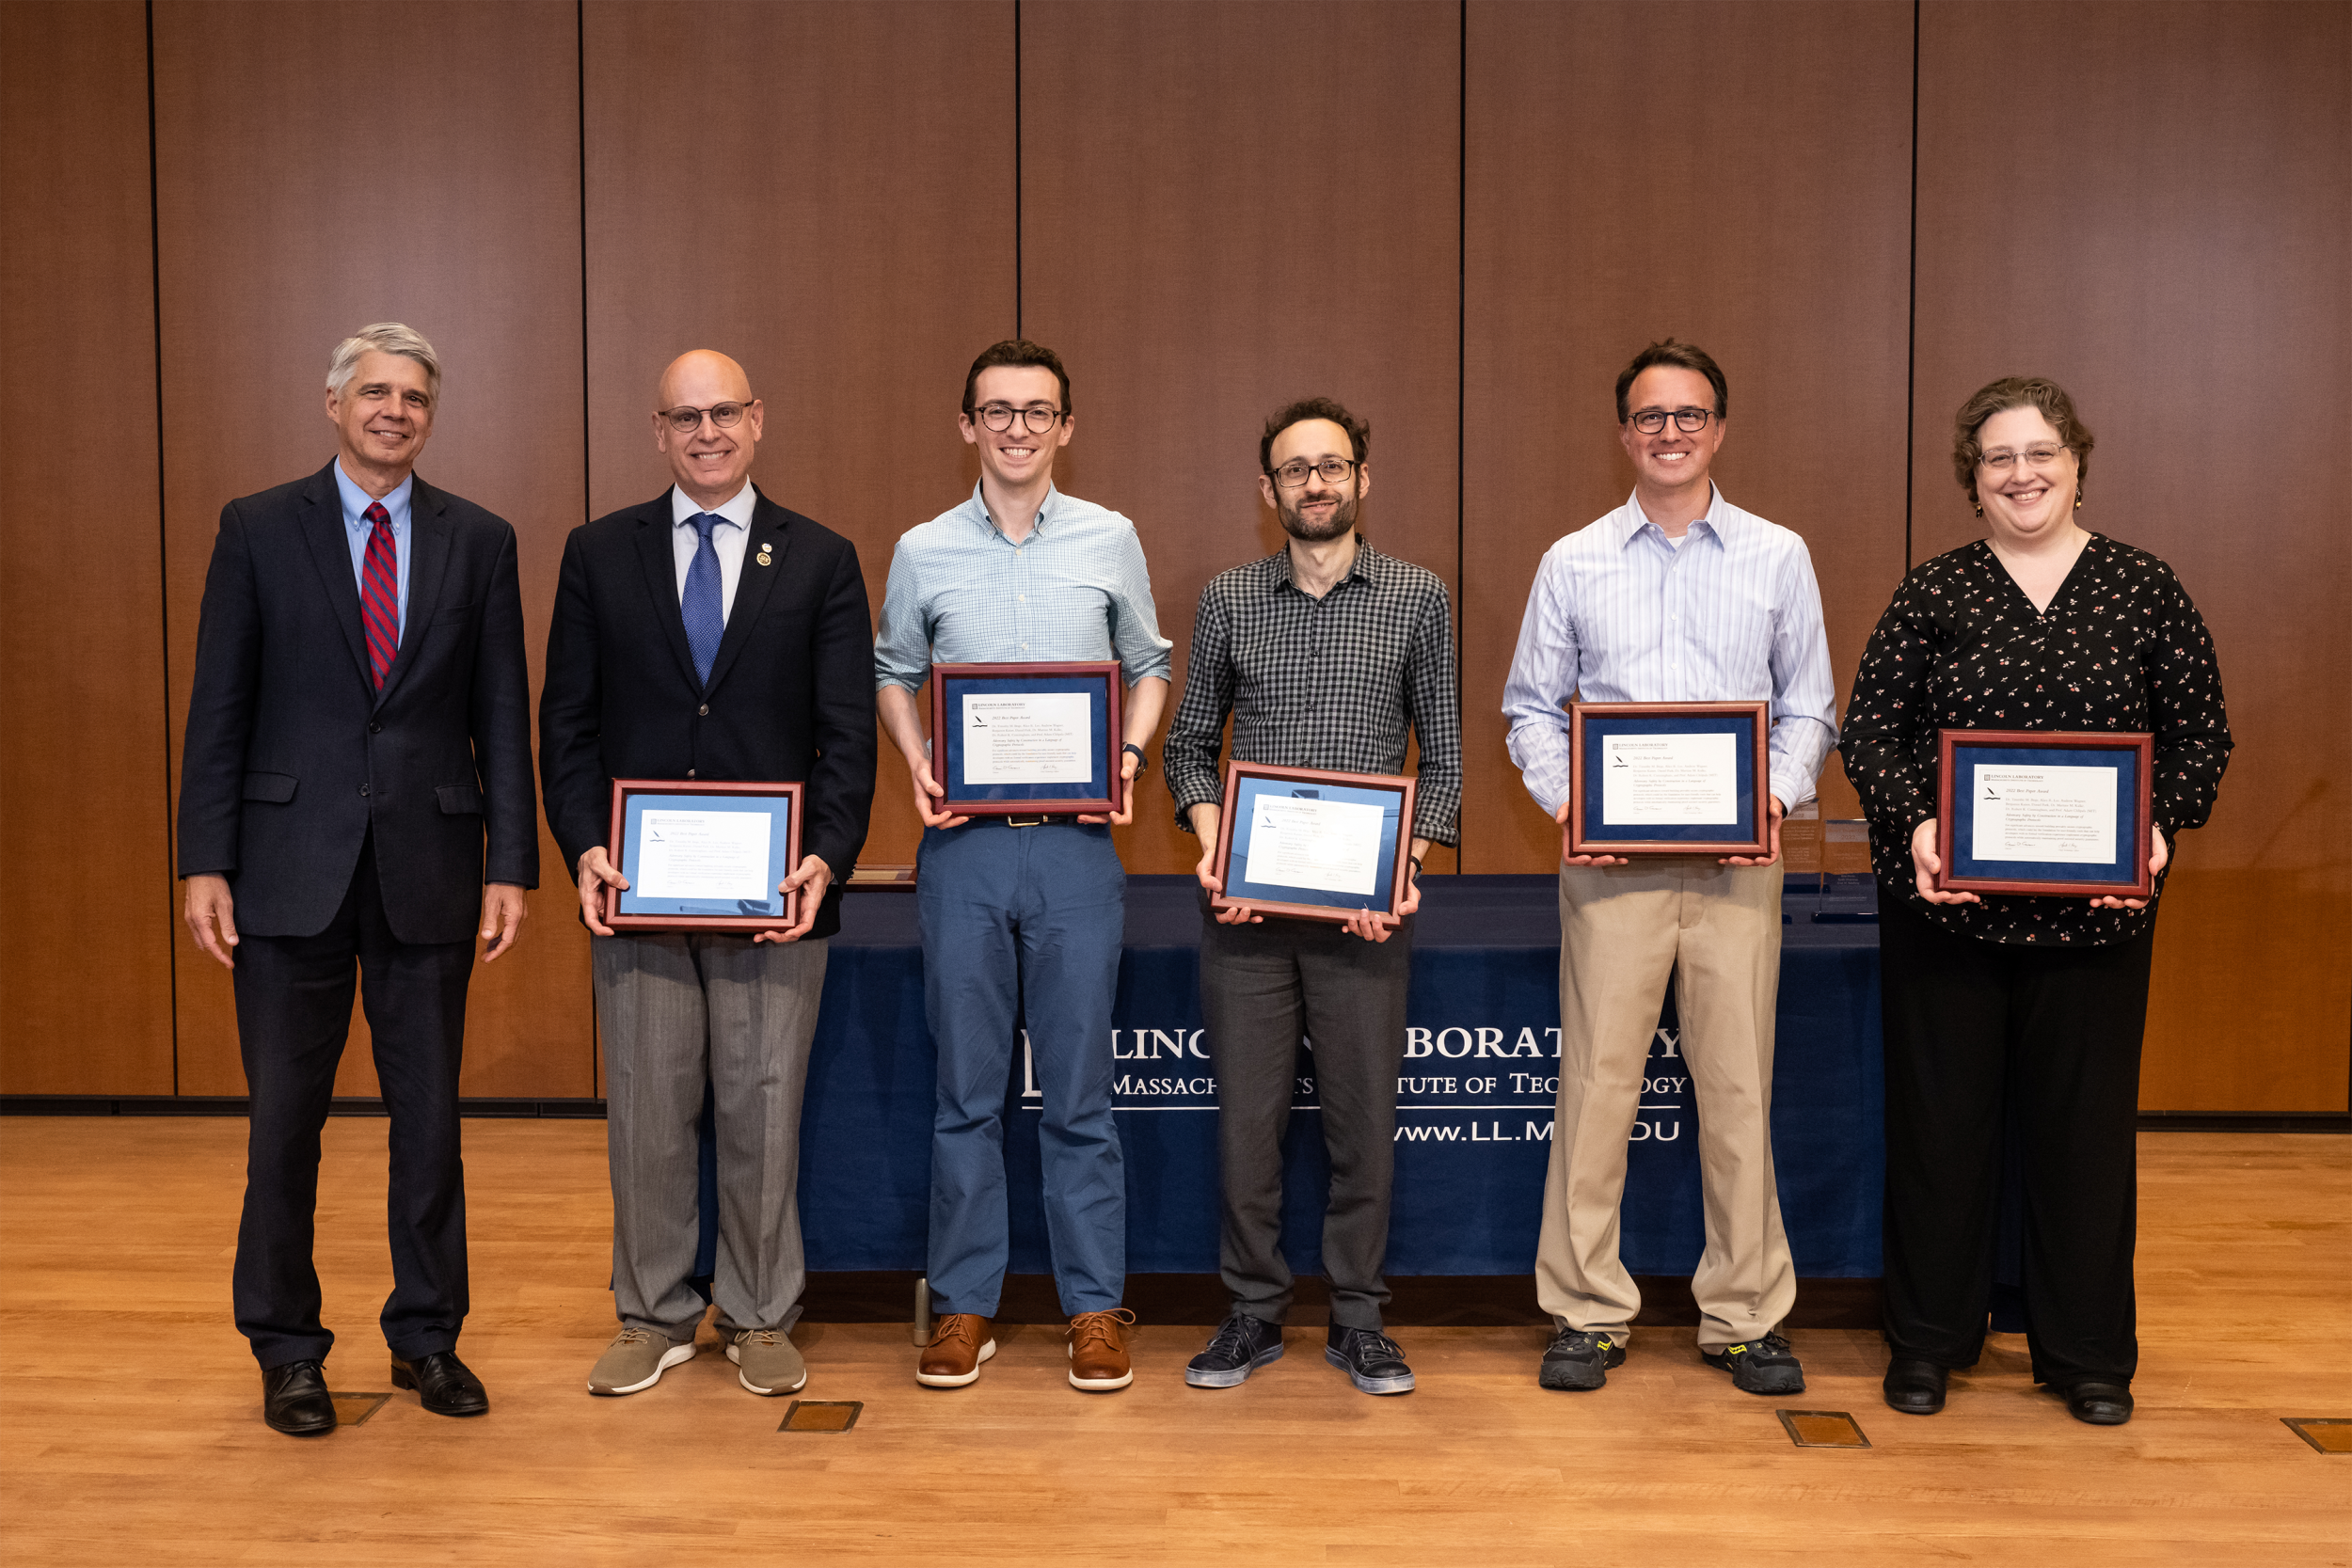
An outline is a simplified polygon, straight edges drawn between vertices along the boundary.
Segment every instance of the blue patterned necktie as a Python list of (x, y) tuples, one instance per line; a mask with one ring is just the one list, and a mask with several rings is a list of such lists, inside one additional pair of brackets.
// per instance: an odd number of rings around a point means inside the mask
[(681, 602), (683, 622), (699, 682), (707, 685), (724, 629), (721, 568), (713, 543), (713, 529), (725, 519), (715, 514), (701, 513), (689, 519), (699, 534), (699, 544), (687, 573)]

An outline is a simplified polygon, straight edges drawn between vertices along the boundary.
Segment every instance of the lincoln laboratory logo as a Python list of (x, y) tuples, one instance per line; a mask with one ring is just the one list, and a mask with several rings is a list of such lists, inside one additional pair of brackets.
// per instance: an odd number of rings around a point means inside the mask
[[(1560, 1030), (1555, 1026), (1407, 1028), (1398, 1085), (1398, 1143), (1549, 1143), (1553, 1135), (1553, 1117), (1559, 1085)], [(1214, 1114), (1216, 1106), (1214, 1047), (1204, 1029), (1120, 1028), (1112, 1030), (1115, 1109), (1123, 1113)], [(1679, 1029), (1663, 1025), (1655, 1030), (1629, 1135), (1629, 1141), (1677, 1142), (1692, 1105), (1690, 1080), (1678, 1052)], [(1294, 1110), (1318, 1111), (1311, 1039), (1302, 1039), (1300, 1069), (1294, 1086)], [(1041, 1110), (1042, 1100), (1024, 1031), (1024, 1104)]]

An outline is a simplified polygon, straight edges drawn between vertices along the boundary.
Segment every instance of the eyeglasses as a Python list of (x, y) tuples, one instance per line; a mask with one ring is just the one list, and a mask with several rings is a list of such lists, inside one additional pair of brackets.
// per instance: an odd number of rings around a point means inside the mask
[(1031, 434), (1048, 433), (1064, 415), (1062, 410), (1043, 405), (1034, 405), (1017, 409), (1005, 403), (992, 403), (970, 412), (986, 429), (997, 433), (1010, 431), (1017, 414)]
[(699, 430), (706, 414), (713, 426), (721, 430), (731, 429), (740, 422), (749, 404), (728, 401), (703, 408), (683, 405), (657, 412), (680, 436), (691, 436)]
[[(1705, 429), (1709, 420), (1714, 417), (1711, 410), (1693, 407), (1686, 407), (1671, 411), (1671, 416), (1677, 430), (1683, 433), (1696, 433)], [(1637, 431), (1646, 435), (1658, 434), (1663, 430), (1669, 417), (1669, 411), (1655, 408), (1637, 411), (1630, 416), (1630, 421)]]
[(1350, 460), (1327, 457), (1312, 463), (1303, 459), (1295, 459), (1271, 471), (1278, 483), (1285, 487), (1297, 487), (1305, 484), (1311, 474), (1318, 475), (1327, 483), (1335, 483), (1346, 478), (1358, 465)]
[(2001, 449), (1982, 453), (1978, 461), (1984, 468), (1996, 474), (2006, 474), (2020, 460), (2034, 469), (2046, 469), (2053, 467), (2071, 448), (2038, 445), (2020, 451)]

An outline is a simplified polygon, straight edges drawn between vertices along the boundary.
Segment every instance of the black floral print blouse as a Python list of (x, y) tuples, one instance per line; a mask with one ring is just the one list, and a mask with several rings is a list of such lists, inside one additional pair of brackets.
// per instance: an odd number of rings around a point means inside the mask
[(2232, 748), (2216, 656), (2205, 624), (2169, 567), (2144, 552), (2093, 532), (2044, 613), (2038, 613), (1984, 540), (1936, 557), (1911, 571), (1877, 626), (1861, 661), (1839, 742), (1869, 822), (1874, 867), (1882, 890), (1948, 928), (1998, 942), (2106, 944), (2132, 939), (2153, 918), (2154, 900), (2143, 911), (2095, 909), (2082, 898), (1986, 895), (1979, 904), (1932, 905), (1918, 896), (1910, 852), (1912, 831), (1936, 811), (1938, 733), (1942, 728), (2153, 733), (2152, 811), (2168, 842), (2208, 820)]

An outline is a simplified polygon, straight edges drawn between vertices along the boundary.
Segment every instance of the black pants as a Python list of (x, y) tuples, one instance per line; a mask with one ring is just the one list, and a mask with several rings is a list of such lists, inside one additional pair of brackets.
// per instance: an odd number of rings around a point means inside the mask
[(1390, 1225), (1397, 1077), (1403, 1058), (1412, 930), (1410, 919), (1384, 943), (1371, 943), (1330, 924), (1269, 916), (1262, 925), (1224, 926), (1206, 916), (1205, 898), (1200, 990), (1218, 1098), (1221, 1189), (1221, 1275), (1237, 1312), (1279, 1324), (1290, 1305), (1295, 1280), (1280, 1248), (1283, 1165), (1280, 1145), (1288, 1125), (1302, 1034), (1311, 1041), (1311, 1069), (1331, 1174), (1322, 1238), (1322, 1263), (1330, 1286), (1330, 1322), (1347, 1327), (1379, 1330), (1388, 1292), (1382, 1275)]
[(2137, 1366), (2134, 1281), (2137, 1089), (2153, 924), (2122, 944), (2074, 947), (1994, 943), (1947, 930), (1883, 894), (1880, 902), (1886, 1094), (1885, 1332), (1895, 1354), (1960, 1369), (1974, 1364), (1981, 1349), (1994, 1284), (2006, 1101), (2023, 1171), (2023, 1291), (2035, 1380), (2063, 1386), (2087, 1378), (2128, 1383)]
[(326, 1356), (334, 1336), (320, 1323), (321, 1288), (312, 1259), (320, 1139), (349, 1025), (356, 980), (359, 978), (381, 1090), (390, 1118), (388, 1226), (395, 1283), (380, 1321), (391, 1351), (409, 1359), (453, 1348), (469, 1302), (457, 1102), (465, 1003), (473, 959), (473, 943), (411, 944), (394, 938), (385, 913), (372, 839), (363, 847), (352, 887), (327, 928), (307, 939), (245, 935), (235, 952), (234, 986), (242, 1054), (251, 1102), (247, 1177), (233, 1278), (235, 1318), (262, 1369)]

